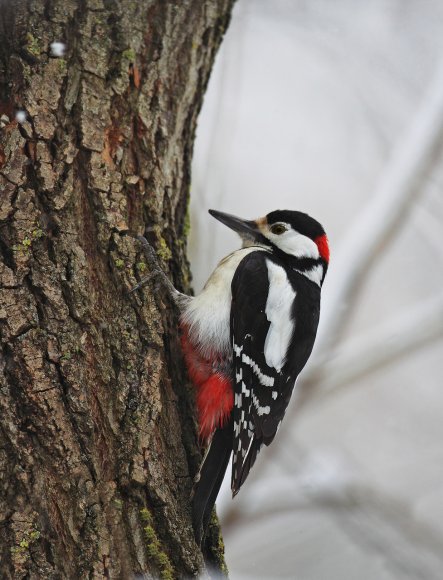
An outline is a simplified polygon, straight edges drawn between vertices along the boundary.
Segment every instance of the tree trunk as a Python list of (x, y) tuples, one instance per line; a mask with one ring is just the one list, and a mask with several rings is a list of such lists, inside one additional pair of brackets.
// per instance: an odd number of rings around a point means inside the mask
[[(138, 243), (127, 232), (147, 235), (178, 288), (189, 289), (189, 272), (185, 257), (190, 164), (197, 117), (215, 54), (228, 23), (233, 0), (118, 0), (7, 0), (0, 7), (0, 292), (1, 366), (0, 419), (0, 578), (131, 578), (138, 574), (164, 578), (191, 576), (202, 570), (204, 557), (220, 570), (224, 566), (216, 522), (202, 553), (194, 540), (190, 516), (191, 483), (200, 460), (190, 385), (186, 381), (177, 334), (177, 314), (166, 297), (149, 287), (130, 295), (128, 290), (149, 272)], [(52, 42), (66, 43), (66, 53), (56, 46)]]

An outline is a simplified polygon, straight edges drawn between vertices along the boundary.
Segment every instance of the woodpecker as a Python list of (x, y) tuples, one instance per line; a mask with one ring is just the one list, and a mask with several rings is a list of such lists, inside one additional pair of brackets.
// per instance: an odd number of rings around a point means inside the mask
[[(307, 214), (298, 211), (276, 210), (257, 220), (246, 220), (214, 210), (208, 210), (212, 216), (239, 234), (242, 240), (242, 247), (222, 259), (209, 278), (200, 294), (192, 298), (177, 291), (160, 268), (154, 264), (151, 272), (160, 276), (180, 310), (181, 342), (188, 373), (196, 389), (196, 399), (201, 439), (209, 446), (197, 477), (193, 501), (193, 521), (196, 538), (201, 542), (232, 453), (231, 491), (234, 497), (243, 485), (263, 445), (268, 446), (273, 440), (284, 416), (297, 378), (311, 354), (319, 322), (321, 289), (328, 268), (329, 258), (328, 240), (322, 225)], [(144, 238), (140, 238), (146, 251), (153, 252)]]

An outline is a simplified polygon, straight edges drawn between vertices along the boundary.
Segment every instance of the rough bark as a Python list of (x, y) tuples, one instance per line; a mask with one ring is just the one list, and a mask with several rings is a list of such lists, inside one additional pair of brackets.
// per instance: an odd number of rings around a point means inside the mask
[[(190, 493), (199, 458), (191, 391), (186, 381), (177, 335), (177, 312), (151, 288), (130, 295), (127, 290), (149, 271), (137, 242), (127, 232), (147, 234), (178, 287), (189, 288), (189, 274), (185, 256), (186, 211), (190, 179), (190, 162), (197, 117), (215, 54), (227, 25), (233, 0), (144, 0), (34, 0), (0, 3), (0, 174), (0, 321), (2, 352), (0, 362), (0, 574), (2, 578), (132, 578), (134, 574), (170, 578), (193, 575), (203, 567), (203, 556), (222, 568), (216, 523), (203, 552), (195, 544), (190, 518)], [(58, 59), (50, 52), (52, 41), (66, 42), (66, 54)], [(18, 109), (26, 112), (26, 120), (20, 124), (14, 117)]]

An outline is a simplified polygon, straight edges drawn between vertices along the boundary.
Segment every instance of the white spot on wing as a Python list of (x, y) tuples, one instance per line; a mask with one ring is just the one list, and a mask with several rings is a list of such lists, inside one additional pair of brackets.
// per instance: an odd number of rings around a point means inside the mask
[(271, 367), (280, 372), (285, 362), (288, 348), (294, 329), (294, 323), (291, 319), (291, 310), (296, 294), (288, 279), (284, 268), (274, 263), (270, 260), (267, 260), (268, 275), (269, 283), (269, 291), (265, 311), (268, 321), (271, 323), (265, 340), (264, 351), (266, 363)]
[(270, 406), (263, 406), (265, 407), (260, 406), (260, 403), (257, 397), (254, 394), (252, 395), (253, 403), (257, 411), (257, 414), (260, 416), (264, 414), (269, 414), (270, 412)]
[(243, 349), (243, 346), (239, 346), (234, 343), (233, 345), (234, 351), (236, 355), (236, 356), (240, 356), (241, 353)]
[(250, 395), (250, 390), (247, 389), (245, 384), (246, 383), (242, 382), (242, 394), (245, 394), (246, 397), (249, 397)]
[(264, 386), (274, 386), (274, 377), (271, 377), (262, 373), (260, 369), (256, 363), (247, 355), (243, 353), (242, 358), (242, 362), (249, 365), (258, 378), (260, 383)]

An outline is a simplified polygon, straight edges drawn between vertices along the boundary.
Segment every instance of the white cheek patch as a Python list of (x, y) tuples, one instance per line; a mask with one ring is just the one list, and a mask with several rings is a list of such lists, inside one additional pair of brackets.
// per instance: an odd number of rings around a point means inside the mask
[(267, 259), (267, 264), (269, 284), (269, 291), (266, 304), (265, 312), (270, 325), (265, 341), (264, 350), (266, 364), (280, 372), (285, 362), (288, 349), (294, 328), (294, 323), (291, 318), (291, 310), (296, 294), (289, 281), (284, 269), (271, 261)]
[(280, 235), (276, 235), (269, 231), (266, 235), (271, 242), (285, 253), (300, 258), (307, 258), (318, 259), (320, 256), (317, 244), (310, 238), (292, 229), (288, 224), (288, 230), (284, 233)]

